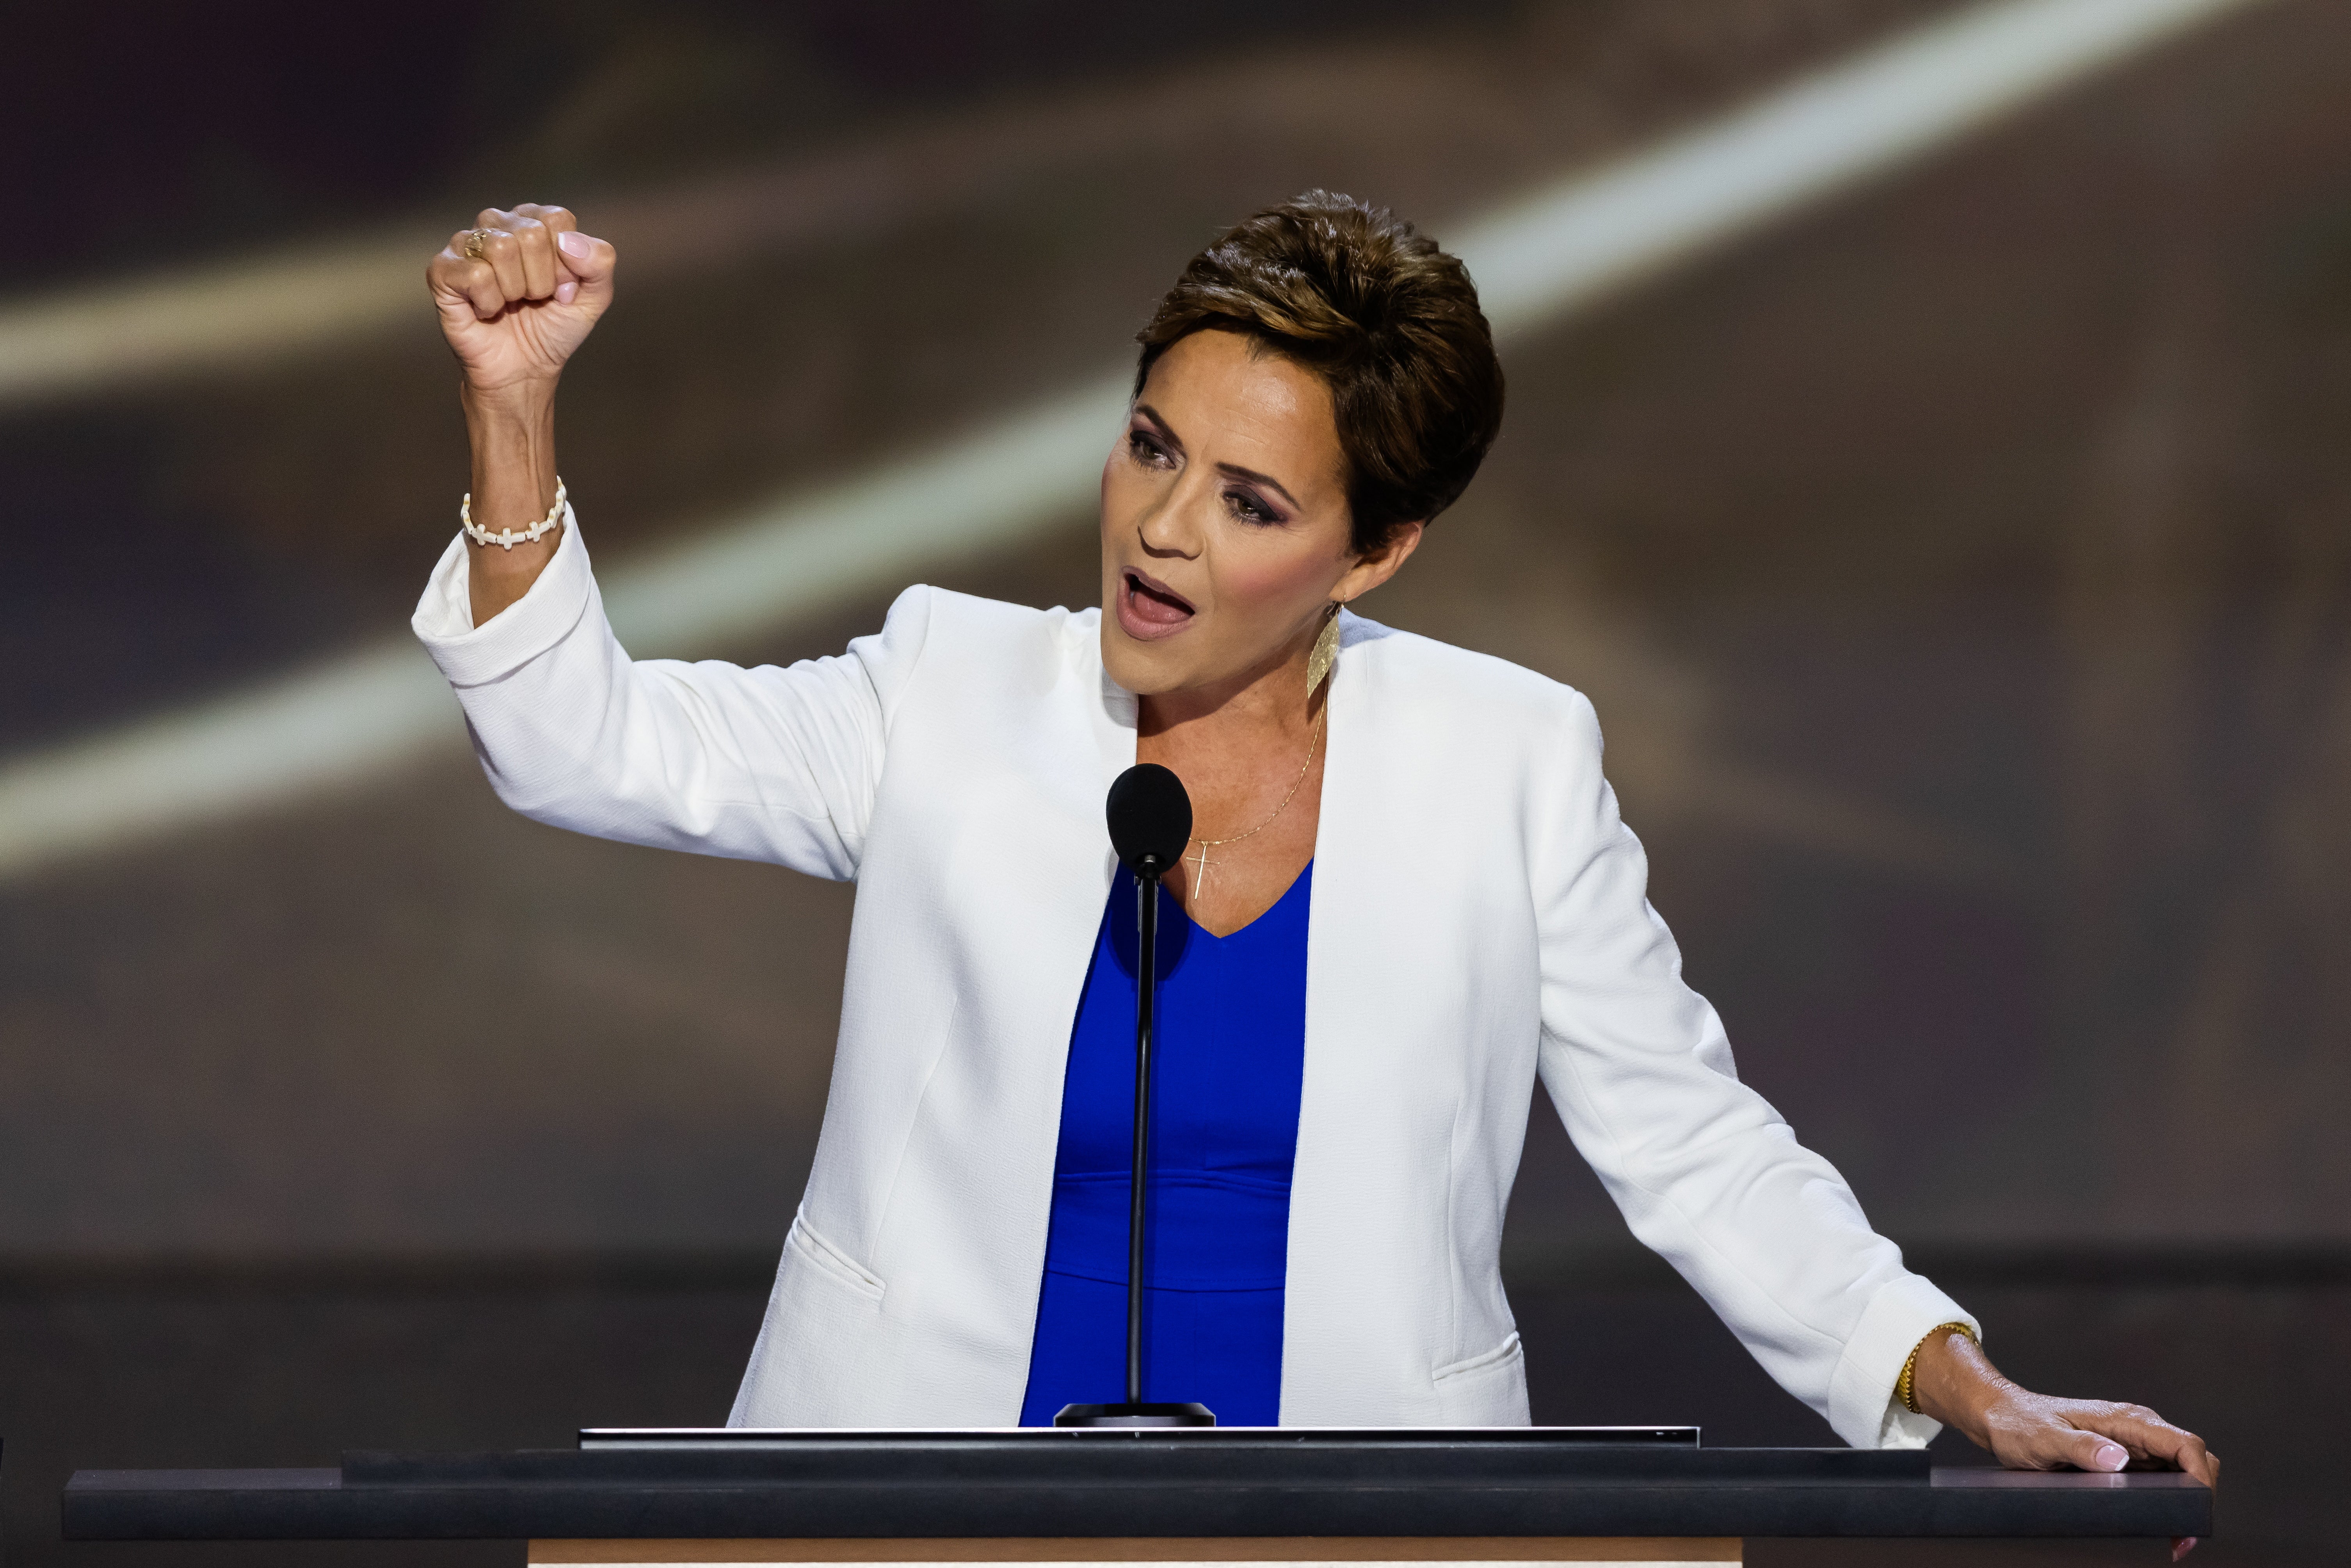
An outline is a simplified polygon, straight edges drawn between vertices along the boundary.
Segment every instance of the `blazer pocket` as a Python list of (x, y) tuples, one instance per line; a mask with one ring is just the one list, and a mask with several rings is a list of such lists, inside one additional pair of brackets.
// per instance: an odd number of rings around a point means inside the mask
[(803, 1214), (797, 1214), (785, 1240), (785, 1250), (797, 1256), (822, 1276), (878, 1303), (883, 1299), (887, 1285), (810, 1225)]
[(1510, 1367), (1522, 1361), (1522, 1349), (1520, 1335), (1514, 1331), (1499, 1345), (1477, 1355), (1436, 1368), (1431, 1380), (1438, 1385)]

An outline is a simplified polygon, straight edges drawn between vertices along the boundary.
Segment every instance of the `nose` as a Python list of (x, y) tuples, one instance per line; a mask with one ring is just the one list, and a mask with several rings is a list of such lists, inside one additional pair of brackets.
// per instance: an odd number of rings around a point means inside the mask
[(1201, 534), (1195, 510), (1203, 501), (1186, 473), (1157, 497), (1138, 520), (1137, 538), (1146, 554), (1154, 558), (1192, 559), (1200, 553)]

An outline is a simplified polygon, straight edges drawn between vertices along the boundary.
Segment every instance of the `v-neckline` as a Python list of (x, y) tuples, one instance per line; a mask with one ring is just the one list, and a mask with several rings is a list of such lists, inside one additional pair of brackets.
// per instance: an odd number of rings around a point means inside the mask
[(1311, 857), (1299, 873), (1272, 904), (1243, 925), (1221, 936), (1210, 931), (1193, 917), (1188, 910), (1184, 911), (1185, 918), (1197, 935), (1220, 944), (1231, 941), (1252, 930), (1281, 908), (1309, 879), (1314, 865), (1314, 858)]

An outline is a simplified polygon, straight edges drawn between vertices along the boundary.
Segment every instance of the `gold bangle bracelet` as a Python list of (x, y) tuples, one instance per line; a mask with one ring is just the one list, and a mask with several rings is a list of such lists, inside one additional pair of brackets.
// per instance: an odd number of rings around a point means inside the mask
[(1964, 1334), (1972, 1343), (1980, 1343), (1976, 1332), (1965, 1322), (1951, 1322), (1938, 1325), (1925, 1335), (1913, 1349), (1902, 1368), (1895, 1388), (1896, 1396), (1907, 1410), (1914, 1414), (1921, 1414), (1916, 1402), (1914, 1382), (1918, 1354), (1928, 1342), (1947, 1332), (1956, 1332)]

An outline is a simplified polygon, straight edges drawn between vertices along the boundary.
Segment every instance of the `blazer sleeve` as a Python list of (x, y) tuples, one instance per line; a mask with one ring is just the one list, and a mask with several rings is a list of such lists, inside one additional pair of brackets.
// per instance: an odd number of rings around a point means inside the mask
[(1978, 1323), (1928, 1281), (1904, 1269), (1898, 1248), (1873, 1231), (1846, 1182), (1827, 1160), (1800, 1144), (1782, 1117), (1737, 1077), (1728, 1040), (1713, 1008), (1682, 981), (1679, 949), (1646, 897), (1646, 860), (1601, 771), (1601, 735), (1590, 702), (1573, 692), (1553, 735), (1530, 840), (1541, 948), (1541, 1077), (1576, 1147), (1596, 1172), (1638, 1239), (1675, 1266), (1779, 1384), (1823, 1416), (1843, 1440), (1858, 1447), (1922, 1447), (1940, 1427), (1892, 1398), (1900, 1370), (1922, 1337), (1942, 1322)]
[(852, 642), (846, 654), (778, 667), (631, 659), (610, 628), (576, 519), (569, 517), (556, 553), (525, 597), (479, 628), (470, 621), (467, 549), (460, 535), (438, 562), (411, 624), (457, 695), (479, 761), (499, 798), (520, 813), (548, 824), (624, 842), (768, 862), (837, 881), (856, 875), (897, 701), (922, 656), (929, 622), (930, 591), (911, 588), (894, 603), (881, 634)]

